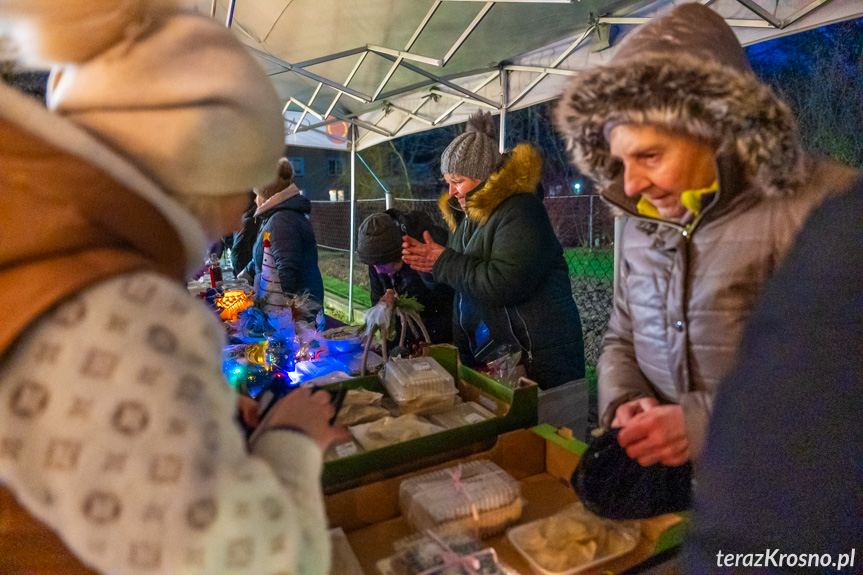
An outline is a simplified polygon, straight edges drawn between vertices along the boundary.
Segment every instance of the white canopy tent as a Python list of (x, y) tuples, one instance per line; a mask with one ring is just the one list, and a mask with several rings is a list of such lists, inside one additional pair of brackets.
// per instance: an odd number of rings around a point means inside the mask
[[(553, 99), (560, 94), (567, 79), (582, 69), (607, 62), (620, 40), (637, 25), (671, 10), (677, 2), (670, 0), (197, 0), (199, 10), (230, 25), (268, 72), (283, 102), (289, 144), (352, 150), (351, 223), (353, 229), (355, 152), (393, 138), (463, 121), (480, 108), (500, 115), (501, 149), (506, 131), (506, 112)], [(720, 13), (735, 31), (742, 44), (747, 45), (831, 23), (863, 16), (863, 0), (696, 0)], [(351, 267), (353, 271), (354, 232), (351, 228)]]
[[(198, 0), (198, 9), (230, 24), (267, 70), (288, 111), (300, 113), (287, 124), (293, 144), (303, 145), (303, 131), (327, 132), (326, 127), (346, 120), (357, 128), (358, 151), (389, 139), (465, 120), (479, 108), (498, 113), (533, 105), (557, 97), (568, 77), (581, 69), (606, 62), (623, 36), (640, 23), (670, 10), (676, 2), (663, 0)], [(863, 0), (699, 0), (724, 16), (745, 45), (863, 15)], [(346, 132), (340, 125), (335, 134)]]

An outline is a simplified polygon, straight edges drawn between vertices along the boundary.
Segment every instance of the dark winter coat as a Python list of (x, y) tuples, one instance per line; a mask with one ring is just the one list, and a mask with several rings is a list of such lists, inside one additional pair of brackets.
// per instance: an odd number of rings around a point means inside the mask
[(260, 206), (256, 213), (256, 217), (261, 218), (261, 231), (255, 244), (254, 259), (250, 264), (256, 274), (260, 274), (263, 257), (263, 232), (269, 232), (272, 255), (276, 265), (282, 290), (285, 294), (298, 295), (308, 292), (319, 304), (323, 302), (323, 284), (318, 264), (317, 246), (313, 229), (309, 219), (311, 204), (307, 198), (299, 193), (292, 183), (289, 188), (277, 193)]
[[(376, 305), (387, 290), (392, 289), (401, 296), (415, 297), (424, 308), (420, 316), (429, 333), (432, 343), (452, 343), (453, 290), (447, 285), (435, 282), (431, 274), (425, 274), (415, 271), (407, 264), (403, 264), (402, 268), (391, 276), (387, 274), (380, 274), (376, 272), (374, 266), (369, 266), (370, 292), (372, 306)], [(410, 335), (406, 340), (408, 346), (413, 343), (413, 339)]]
[(253, 258), (254, 246), (256, 242), (260, 226), (260, 221), (255, 216), (257, 206), (252, 202), (251, 206), (242, 214), (242, 229), (233, 235), (233, 242), (231, 248), (231, 264), (235, 274), (239, 274), (246, 267)]
[(783, 554), (813, 553), (848, 554), (856, 547), (856, 562), (850, 571), (859, 572), (863, 539), (863, 429), (859, 410), (863, 404), (863, 266), (859, 262), (863, 249), (863, 181), (848, 193), (825, 201), (805, 223), (785, 261), (768, 286), (744, 334), (738, 363), (720, 386), (702, 463), (699, 467), (694, 528), (688, 540), (689, 573), (716, 572), (717, 550), (745, 554), (774, 549)]
[(534, 380), (543, 388), (551, 388), (584, 376), (583, 338), (579, 314), (572, 296), (567, 265), (544, 206), (534, 192), (541, 175), (541, 161), (536, 150), (525, 143), (514, 148), (498, 172), (491, 175), (482, 188), (469, 193), (465, 212), (461, 211), (455, 199), (444, 195), (440, 202), (443, 215), (453, 233), (446, 249), (434, 264), (433, 273), (436, 280), (451, 286), (455, 291), (453, 335), (464, 363), (472, 365), (494, 359), (493, 349), (508, 344), (521, 351), (528, 377)]

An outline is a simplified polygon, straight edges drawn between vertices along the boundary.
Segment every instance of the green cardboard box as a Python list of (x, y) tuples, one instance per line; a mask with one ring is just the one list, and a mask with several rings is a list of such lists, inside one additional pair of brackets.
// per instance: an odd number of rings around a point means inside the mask
[[(323, 483), (325, 493), (330, 494), (453, 459), (488, 450), (495, 444), (497, 437), (505, 432), (533, 427), (537, 422), (538, 388), (534, 382), (523, 379), (515, 390), (459, 363), (457, 350), (453, 346), (440, 345), (427, 348), (426, 355), (432, 357), (454, 376), (460, 395), (464, 401), (473, 401), (495, 413), (496, 418), (456, 428), (382, 448), (350, 455), (324, 464)], [(384, 393), (382, 381), (376, 375), (350, 379), (327, 387), (343, 385), (349, 389), (361, 388)]]

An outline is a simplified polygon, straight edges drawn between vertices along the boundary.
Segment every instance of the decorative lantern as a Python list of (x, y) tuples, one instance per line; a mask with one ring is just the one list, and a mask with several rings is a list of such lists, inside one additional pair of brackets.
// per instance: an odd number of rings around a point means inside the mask
[(246, 309), (252, 305), (252, 299), (242, 290), (230, 290), (225, 292), (221, 297), (215, 300), (215, 304), (220, 313), (220, 317), (224, 320), (232, 321), (236, 320), (238, 313)]

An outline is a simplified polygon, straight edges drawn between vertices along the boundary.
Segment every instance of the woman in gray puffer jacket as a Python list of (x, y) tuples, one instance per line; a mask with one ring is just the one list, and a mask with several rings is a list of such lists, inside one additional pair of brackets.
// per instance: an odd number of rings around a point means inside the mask
[(604, 200), (628, 217), (622, 234), (619, 288), (598, 364), (600, 422), (605, 426), (622, 427), (618, 440), (644, 466), (658, 461), (676, 466), (700, 452), (717, 385), (734, 363), (741, 331), (766, 280), (772, 275), (808, 212), (827, 195), (852, 183), (855, 173), (839, 165), (813, 160), (803, 152), (790, 109), (769, 88), (755, 77), (733, 32), (716, 12), (693, 2), (639, 28), (620, 46), (608, 65), (579, 73), (558, 104), (556, 122), (569, 142), (575, 165), (599, 184)]

